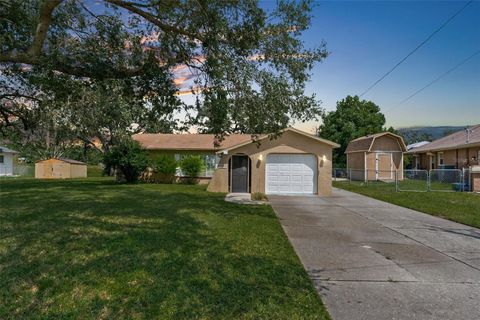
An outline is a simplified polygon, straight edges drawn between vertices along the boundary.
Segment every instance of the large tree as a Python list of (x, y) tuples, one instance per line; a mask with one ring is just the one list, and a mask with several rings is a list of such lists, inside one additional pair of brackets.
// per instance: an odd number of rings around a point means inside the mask
[[(318, 128), (318, 132), (321, 137), (334, 141), (340, 144), (340, 148), (334, 149), (334, 166), (341, 167), (345, 167), (346, 163), (346, 157), (344, 153), (349, 142), (354, 139), (359, 137), (384, 131), (385, 119), (384, 115), (380, 111), (380, 107), (370, 101), (362, 100), (357, 96), (349, 96), (337, 102), (336, 110), (331, 112), (326, 113), (322, 116), (323, 124)], [(387, 130), (392, 131), (393, 127)]]
[[(106, 101), (108, 108), (115, 108), (117, 101), (108, 95), (125, 95), (118, 105), (125, 105), (124, 112), (136, 113), (140, 101), (151, 111), (144, 118), (149, 122), (141, 127), (152, 132), (171, 123), (171, 116), (180, 104), (176, 96), (175, 77), (177, 70), (189, 70), (192, 91), (198, 95), (197, 103), (189, 108), (191, 112), (186, 125), (196, 125), (200, 130), (220, 134), (235, 132), (274, 132), (294, 121), (310, 120), (320, 114), (321, 110), (315, 98), (304, 95), (304, 86), (314, 63), (326, 57), (327, 53), (323, 41), (317, 48), (307, 49), (299, 37), (310, 25), (312, 1), (279, 1), (274, 9), (268, 10), (261, 7), (256, 0), (207, 1), (203, 0), (165, 1), (151, 0), (124, 1), (120, 0), (89, 1), (74, 0), (0, 0), (0, 113), (3, 117), (2, 125), (18, 120), (25, 126), (34, 125), (36, 119), (31, 117), (33, 109), (43, 109), (62, 102), (71, 107), (72, 114), (89, 112), (96, 105), (92, 101)], [(81, 133), (89, 130), (80, 128)]]

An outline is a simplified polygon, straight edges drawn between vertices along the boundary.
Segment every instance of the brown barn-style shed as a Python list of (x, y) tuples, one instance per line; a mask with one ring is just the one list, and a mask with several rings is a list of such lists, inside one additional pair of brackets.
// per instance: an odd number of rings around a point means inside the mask
[(399, 179), (403, 179), (403, 154), (407, 149), (402, 137), (389, 132), (383, 132), (358, 138), (351, 141), (347, 147), (346, 151), (347, 159), (347, 167), (351, 180), (394, 180), (397, 173)]
[(36, 162), (35, 167), (35, 178), (40, 179), (56, 179), (79, 178), (87, 178), (87, 164), (83, 162), (75, 160), (64, 158), (50, 158), (52, 159), (43, 160)]

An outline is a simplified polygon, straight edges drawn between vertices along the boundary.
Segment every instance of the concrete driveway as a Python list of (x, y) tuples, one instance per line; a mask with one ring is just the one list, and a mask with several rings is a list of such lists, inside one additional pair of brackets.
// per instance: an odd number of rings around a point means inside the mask
[(289, 239), (332, 316), (334, 320), (377, 319), (480, 319), (480, 230), (342, 190), (335, 188), (333, 196), (328, 198), (316, 197), (270, 196), (270, 200)]

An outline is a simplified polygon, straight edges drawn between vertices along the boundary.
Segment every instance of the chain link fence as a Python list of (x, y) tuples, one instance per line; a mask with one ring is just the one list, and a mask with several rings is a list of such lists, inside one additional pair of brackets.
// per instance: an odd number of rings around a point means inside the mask
[(354, 184), (367, 187), (373, 187), (377, 189), (388, 189), (398, 191), (427, 192), (427, 191), (438, 192), (470, 191), (470, 174), (468, 169), (443, 169), (421, 170), (416, 169), (392, 171), (370, 170), (352, 169), (334, 168), (332, 172), (333, 180), (340, 183), (345, 183)]
[(428, 191), (429, 185), (429, 174), (427, 170), (403, 170), (403, 177), (398, 179), (397, 180), (397, 191), (409, 191), (424, 192)]
[(461, 191), (463, 190), (463, 177), (462, 170), (456, 169), (433, 169), (429, 171), (429, 191), (440, 191), (444, 192)]

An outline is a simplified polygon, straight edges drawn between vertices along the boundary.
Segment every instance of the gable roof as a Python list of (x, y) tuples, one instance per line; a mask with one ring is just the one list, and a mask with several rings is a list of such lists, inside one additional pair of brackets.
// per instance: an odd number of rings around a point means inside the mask
[(86, 165), (86, 163), (80, 161), (67, 158), (52, 158), (48, 159), (45, 159), (36, 161), (37, 163), (53, 159), (61, 161), (72, 164), (79, 164)]
[(347, 147), (345, 153), (360, 152), (367, 152), (371, 151), (371, 149), (374, 143), (375, 139), (387, 135), (391, 136), (397, 139), (402, 150), (402, 151), (406, 152), (407, 148), (401, 136), (394, 134), (390, 132), (382, 132), (357, 138), (351, 141), (350, 142)]
[(20, 153), (18, 152), (3, 146), (0, 146), (0, 153)]
[(239, 143), (252, 140), (252, 136), (249, 134), (232, 134), (224, 137), (224, 140), (220, 142), (220, 146), (215, 146), (215, 134), (136, 134), (131, 137), (142, 145), (142, 146), (148, 150), (192, 150), (211, 151), (215, 151), (230, 147)]
[(425, 145), (414, 148), (409, 151), (409, 153), (414, 153), (434, 151), (453, 149), (475, 145), (480, 145), (480, 124), (456, 132), (436, 140)]
[[(340, 145), (336, 143), (329, 140), (324, 139), (315, 135), (310, 134), (292, 127), (288, 127), (280, 131), (280, 133), (287, 132), (289, 131), (297, 133), (317, 141), (324, 143), (333, 147), (333, 148), (337, 148), (341, 146)], [(248, 141), (242, 142), (238, 144), (232, 146), (219, 151), (217, 152), (228, 151), (233, 150), (254, 142), (251, 139)], [(256, 141), (260, 141), (271, 137), (267, 134), (264, 134), (257, 138)]]

